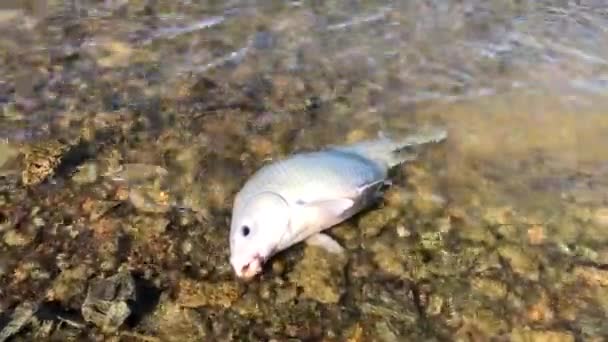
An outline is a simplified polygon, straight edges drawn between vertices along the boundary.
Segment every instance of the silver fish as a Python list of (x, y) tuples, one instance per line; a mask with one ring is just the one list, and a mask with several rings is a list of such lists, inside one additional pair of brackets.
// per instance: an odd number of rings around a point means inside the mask
[(360, 211), (369, 207), (382, 197), (385, 189), (392, 183), (387, 178), (391, 168), (416, 158), (415, 146), (446, 140), (447, 132), (442, 129), (432, 128), (406, 137), (398, 141), (392, 140), (380, 133), (378, 138), (348, 145), (330, 146), (322, 150), (296, 154), (263, 166), (245, 183), (234, 199), (229, 240), (230, 248), (230, 263), (237, 277), (249, 280), (260, 272), (265, 262), (277, 253), (305, 240), (309, 244), (323, 247), (333, 253), (343, 253), (343, 248), (323, 231), (349, 218)]

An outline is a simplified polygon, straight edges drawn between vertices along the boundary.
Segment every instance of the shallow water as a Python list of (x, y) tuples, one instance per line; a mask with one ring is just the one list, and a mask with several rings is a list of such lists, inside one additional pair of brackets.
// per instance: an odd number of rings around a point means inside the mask
[[(208, 340), (482, 340), (500, 338), (515, 340), (598, 341), (608, 336), (608, 170), (608, 11), (602, 1), (327, 1), (199, 1), (34, 1), (5, 3), (0, 11), (0, 229), (0, 327), (6, 325), (0, 337), (11, 335), (15, 340), (84, 338), (95, 339), (116, 335), (123, 340), (177, 341)], [(249, 283), (235, 281), (227, 259), (229, 214), (234, 194), (251, 173), (266, 162), (291, 153), (374, 137), (380, 131), (399, 137), (427, 125), (446, 127), (449, 137), (445, 143), (425, 149), (418, 160), (393, 171), (394, 185), (382, 204), (329, 231), (349, 251), (343, 260), (307, 246), (296, 246), (274, 258), (259, 278)], [(93, 296), (94, 279), (131, 274), (138, 294), (131, 300), (127, 284), (103, 305)], [(18, 308), (25, 303), (36, 303), (29, 315)], [(103, 328), (103, 317), (112, 316), (112, 323)], [(89, 314), (101, 310), (102, 318)]]

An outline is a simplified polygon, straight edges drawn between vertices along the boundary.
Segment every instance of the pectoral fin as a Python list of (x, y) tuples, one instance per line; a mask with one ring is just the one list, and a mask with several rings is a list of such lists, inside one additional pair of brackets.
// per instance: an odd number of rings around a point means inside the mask
[(328, 235), (321, 233), (317, 233), (307, 238), (306, 241), (307, 244), (320, 247), (326, 250), (331, 253), (336, 254), (341, 254), (344, 252), (344, 248), (336, 241)]
[(313, 215), (317, 218), (322, 222), (333, 219), (339, 217), (354, 205), (354, 200), (347, 198), (337, 198), (339, 199), (322, 200), (307, 202), (300, 202), (299, 204), (305, 207), (308, 215)]

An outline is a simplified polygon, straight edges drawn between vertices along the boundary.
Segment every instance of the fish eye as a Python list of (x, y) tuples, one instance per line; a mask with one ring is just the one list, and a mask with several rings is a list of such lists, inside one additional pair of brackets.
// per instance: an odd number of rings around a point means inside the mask
[(242, 235), (246, 237), (247, 236), (250, 234), (250, 228), (247, 226), (243, 226), (242, 229)]

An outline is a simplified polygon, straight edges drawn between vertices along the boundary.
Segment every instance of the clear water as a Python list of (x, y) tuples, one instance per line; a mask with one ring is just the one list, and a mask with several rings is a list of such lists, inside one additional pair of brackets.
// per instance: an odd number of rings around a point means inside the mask
[[(138, 322), (120, 326), (123, 333), (156, 336), (161, 340), (209, 338), (251, 340), (324, 338), (328, 340), (422, 340), (500, 338), (600, 340), (608, 334), (605, 322), (608, 310), (608, 10), (603, 1), (118, 1), (36, 1), (4, 3), (0, 12), (0, 135), (3, 154), (52, 140), (96, 136), (87, 142), (95, 147), (86, 161), (77, 160), (75, 167), (94, 172), (91, 181), (78, 181), (72, 173), (58, 173), (27, 190), (19, 181), (23, 164), (6, 162), (1, 176), (3, 196), (0, 208), (5, 243), (0, 248), (0, 312), (8, 323), (15, 306), (25, 301), (44, 301), (40, 294), (55, 288), (63, 268), (55, 261), (61, 254), (72, 268), (84, 261), (92, 276), (109, 276), (125, 265), (163, 296)], [(227, 260), (227, 233), (232, 197), (244, 180), (266, 160), (301, 151), (373, 137), (379, 130), (398, 137), (426, 124), (447, 127), (449, 139), (395, 173), (395, 186), (385, 204), (338, 227), (335, 235), (349, 249), (348, 264), (328, 277), (347, 280), (330, 288), (343, 293), (338, 302), (327, 303), (305, 294), (328, 286), (291, 279), (302, 259), (324, 266), (301, 245), (279, 256), (260, 279), (245, 285), (233, 279)], [(177, 316), (165, 313), (177, 300), (167, 297), (185, 278), (211, 285), (236, 283), (241, 297), (227, 306), (201, 305)], [(56, 322), (63, 311), (79, 316), (88, 281), (82, 280), (70, 296), (60, 297), (47, 320)], [(94, 221), (82, 202), (115, 201), (124, 203)], [(80, 336), (103, 336), (93, 324), (65, 328), (53, 322), (55, 335), (72, 328)], [(149, 235), (135, 224), (144, 217), (152, 222), (168, 222), (162, 231)], [(280, 293), (293, 284), (300, 292), (287, 304), (263, 293)], [(26, 340), (42, 328), (32, 323), (17, 335)], [(376, 213), (382, 222), (391, 210), (398, 212), (371, 235)], [(17, 229), (25, 230), (26, 243), (8, 242)], [(120, 195), (142, 185), (149, 197)], [(105, 240), (117, 242), (113, 253), (103, 249)], [(32, 229), (38, 216), (45, 224)], [(167, 324), (168, 315), (181, 323)]]

